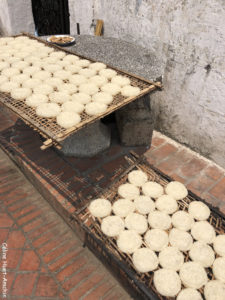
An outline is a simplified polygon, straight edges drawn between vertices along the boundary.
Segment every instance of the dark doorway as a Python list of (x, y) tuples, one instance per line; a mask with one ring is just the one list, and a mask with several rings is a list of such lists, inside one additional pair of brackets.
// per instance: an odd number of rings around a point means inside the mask
[(69, 34), (70, 32), (69, 13), (69, 9), (68, 0), (32, 0), (32, 8), (36, 31), (39, 36), (57, 34)]

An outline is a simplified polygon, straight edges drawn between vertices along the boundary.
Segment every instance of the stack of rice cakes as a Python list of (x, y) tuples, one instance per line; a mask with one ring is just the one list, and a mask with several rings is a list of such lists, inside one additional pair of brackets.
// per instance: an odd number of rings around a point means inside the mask
[[(89, 206), (90, 213), (101, 220), (101, 230), (106, 236), (116, 238), (118, 249), (122, 252), (132, 256), (132, 262), (134, 267), (139, 273), (154, 272), (153, 280), (156, 290), (164, 297), (175, 297), (179, 300), (198, 300), (203, 299), (199, 289), (203, 292), (206, 300), (225, 300), (225, 235), (217, 235), (211, 224), (207, 221), (210, 215), (210, 209), (203, 202), (194, 201), (189, 204), (188, 212), (179, 209), (179, 201), (185, 198), (188, 194), (186, 187), (181, 182), (173, 181), (163, 188), (159, 183), (148, 181), (148, 175), (140, 170), (134, 170), (128, 174), (128, 182), (119, 186), (118, 191), (119, 198), (112, 204), (108, 199), (97, 199), (92, 201)], [(206, 271), (210, 267), (215, 279), (209, 280)], [(189, 258), (187, 262), (186, 259), (188, 253)]]
[(132, 86), (129, 78), (119, 75), (114, 70), (107, 68), (105, 64), (98, 62), (93, 63), (85, 59), (81, 59), (75, 55), (71, 55), (47, 46), (43, 43), (25, 36), (9, 37), (0, 39), (0, 92), (9, 93), (13, 99), (25, 102), (29, 106), (34, 108), (38, 116), (45, 118), (55, 118), (58, 125), (66, 129), (70, 128), (81, 122), (81, 115), (84, 111), (88, 116), (95, 116), (104, 113), (109, 105), (113, 102), (113, 96), (120, 93), (125, 97), (137, 96), (140, 92), (140, 88)]

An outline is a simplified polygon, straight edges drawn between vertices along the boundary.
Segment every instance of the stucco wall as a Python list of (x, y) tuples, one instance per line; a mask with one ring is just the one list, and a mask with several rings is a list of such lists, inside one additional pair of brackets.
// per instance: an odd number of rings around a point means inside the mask
[(102, 0), (90, 0), (86, 1), (70, 0), (71, 24), (71, 32), (76, 32), (75, 22), (81, 22), (81, 34), (90, 34), (91, 18), (99, 18), (104, 20), (104, 35), (120, 38), (138, 44), (154, 51), (161, 59), (164, 64), (164, 91), (153, 95), (152, 100), (156, 118), (156, 128), (177, 140), (187, 145), (225, 167), (225, 53), (225, 0), (206, 0), (202, 1), (190, 0), (183, 1), (179, 0), (116, 0), (112, 1)]
[(35, 29), (33, 18), (31, 5), (31, 1), (29, 0), (0, 0), (0, 25), (3, 29), (2, 31), (4, 35), (12, 35), (17, 34), (23, 31), (27, 32), (34, 33)]

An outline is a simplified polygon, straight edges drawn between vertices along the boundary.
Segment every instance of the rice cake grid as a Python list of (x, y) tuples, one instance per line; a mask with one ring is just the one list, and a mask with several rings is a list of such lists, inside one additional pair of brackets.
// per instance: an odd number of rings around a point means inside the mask
[[(12, 98), (9, 94), (0, 92), (0, 101), (6, 106), (16, 113), (20, 117), (29, 125), (39, 131), (40, 134), (45, 138), (49, 139), (47, 144), (44, 141), (44, 145), (50, 146), (53, 144), (57, 145), (71, 134), (83, 128), (89, 124), (111, 113), (127, 104), (144, 95), (154, 90), (158, 87), (160, 88), (162, 86), (160, 84), (154, 83), (131, 74), (122, 71), (107, 65), (106, 66), (116, 71), (118, 75), (122, 75), (129, 78), (132, 86), (139, 87), (141, 91), (138, 96), (126, 98), (120, 94), (113, 96), (113, 102), (110, 104), (105, 112), (97, 116), (89, 116), (84, 112), (80, 114), (81, 122), (75, 126), (69, 129), (65, 129), (59, 126), (56, 122), (56, 118), (42, 118), (36, 115), (35, 109), (27, 106), (24, 101), (16, 100)], [(68, 54), (72, 54), (78, 56), (79, 58), (86, 59), (90, 60), (92, 62), (96, 62), (96, 61), (82, 56), (68, 50), (63, 49), (55, 45), (50, 44), (46, 42), (41, 39), (28, 34), (24, 33), (15, 37), (26, 36), (32, 39), (38, 40), (39, 42), (43, 43), (49, 47), (53, 48), (57, 51), (62, 51)], [(44, 146), (43, 149), (48, 148)]]
[[(119, 250), (117, 246), (116, 239), (108, 237), (101, 232), (101, 219), (93, 217), (88, 210), (88, 204), (75, 214), (82, 224), (94, 235), (103, 242), (106, 247), (118, 258), (126, 264), (135, 274), (137, 280), (146, 285), (149, 289), (153, 291), (158, 298), (162, 300), (167, 299), (172, 299), (163, 296), (159, 294), (155, 288), (153, 281), (153, 276), (154, 272), (142, 273), (137, 272), (133, 264), (131, 255), (123, 253)], [(134, 165), (127, 169), (117, 182), (100, 195), (96, 198), (106, 198), (113, 204), (117, 199), (121, 198), (117, 192), (118, 188), (120, 185), (128, 182), (128, 173), (134, 170), (140, 170), (148, 174), (148, 180), (156, 182), (160, 184), (164, 187), (172, 180), (157, 170), (152, 168), (146, 161), (142, 163), (138, 163)], [(210, 207), (211, 213), (208, 222), (213, 226), (217, 234), (225, 234), (225, 218), (214, 212), (214, 208), (211, 207), (206, 203)], [(202, 199), (198, 199), (195, 195), (191, 196), (190, 191), (188, 196), (182, 200), (177, 201), (180, 210), (188, 211), (188, 205), (193, 201), (199, 200), (205, 203)], [(209, 279), (215, 279), (212, 272), (212, 268), (205, 268)], [(182, 252), (185, 257), (185, 262), (191, 261), (187, 252)], [(198, 289), (203, 297), (203, 288)], [(144, 240), (142, 246), (146, 246)], [(219, 257), (216, 253), (215, 258)], [(160, 268), (158, 267), (155, 271)], [(148, 228), (149, 230), (149, 223)]]

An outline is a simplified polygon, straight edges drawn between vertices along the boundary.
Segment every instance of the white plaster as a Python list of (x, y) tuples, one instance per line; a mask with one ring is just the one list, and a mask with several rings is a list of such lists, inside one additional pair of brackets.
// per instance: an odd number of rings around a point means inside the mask
[[(225, 0), (207, 0), (203, 1), (189, 0), (184, 1), (178, 0), (116, 0), (112, 1), (106, 0), (95, 0), (81, 1), (70, 0), (73, 5), (73, 9), (80, 12), (79, 21), (84, 24), (82, 34), (89, 34), (88, 23), (92, 12), (95, 19), (104, 19), (104, 35), (118, 38), (138, 44), (155, 52), (165, 65), (164, 80), (164, 90), (160, 93), (156, 93), (151, 97), (156, 118), (156, 128), (182, 143), (187, 144), (192, 148), (225, 167), (225, 63)], [(208, 73), (205, 68), (209, 63), (211, 68)]]
[(0, 0), (0, 34), (5, 35), (9, 35), (10, 30), (11, 26), (9, 14), (8, 5), (7, 0)]

